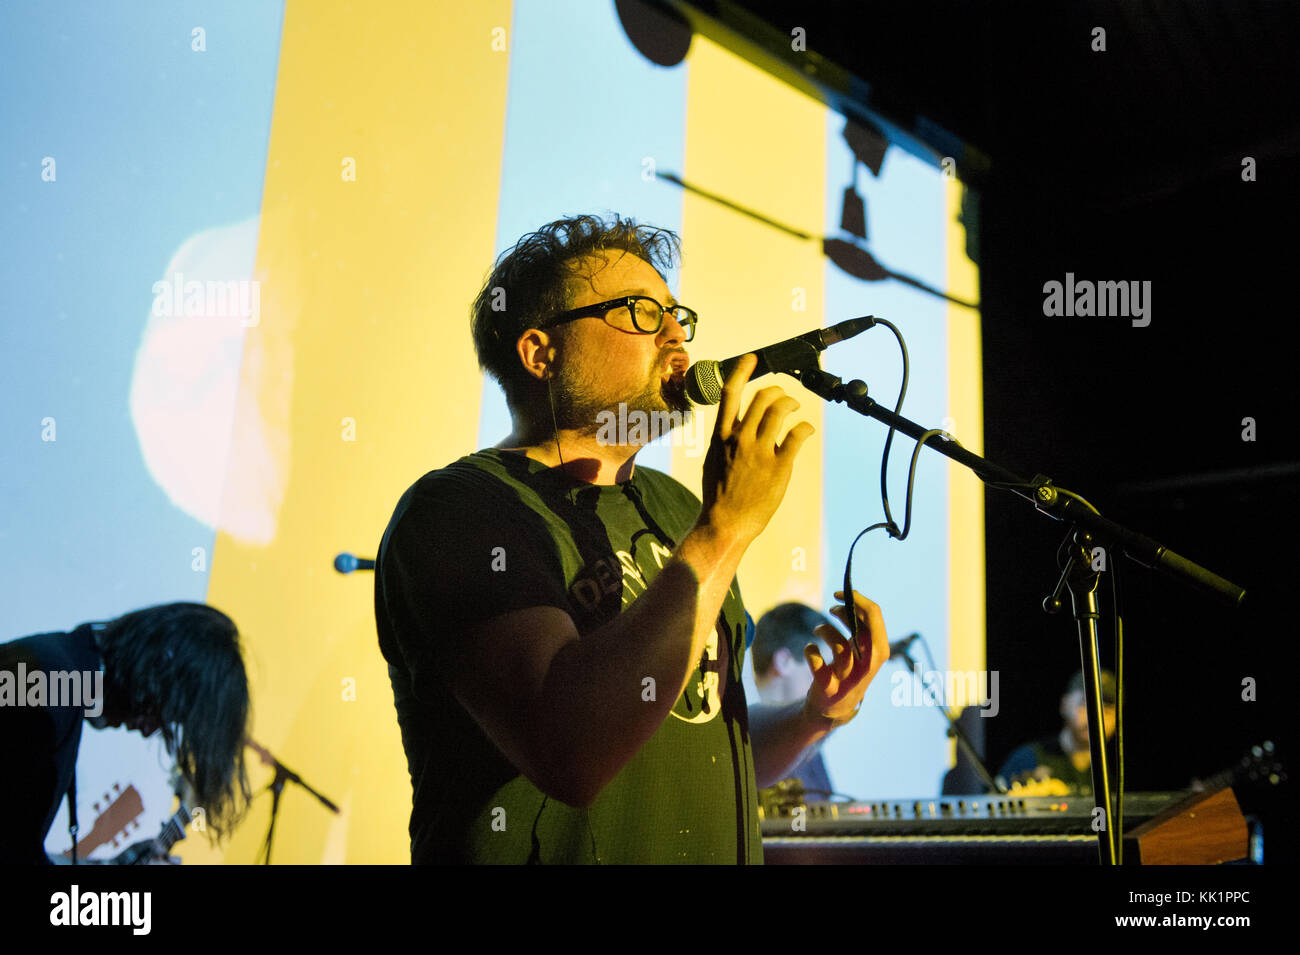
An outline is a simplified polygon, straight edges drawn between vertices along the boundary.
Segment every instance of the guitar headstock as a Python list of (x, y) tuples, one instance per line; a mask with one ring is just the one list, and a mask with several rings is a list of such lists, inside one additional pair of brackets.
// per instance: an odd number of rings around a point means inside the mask
[[(145, 810), (139, 793), (131, 783), (124, 790), (116, 782), (110, 791), (106, 791), (101, 798), (92, 803), (92, 809), (97, 814), (90, 831), (76, 843), (77, 857), (83, 859), (100, 846), (109, 844), (116, 849), (120, 839), (124, 844), (129, 834), (140, 828), (139, 819)], [(72, 850), (68, 849), (61, 854), (66, 858), (71, 858)]]

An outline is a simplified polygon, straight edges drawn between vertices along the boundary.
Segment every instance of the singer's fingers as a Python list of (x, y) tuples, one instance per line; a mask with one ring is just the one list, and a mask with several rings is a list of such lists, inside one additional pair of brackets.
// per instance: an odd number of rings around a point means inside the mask
[(843, 640), (843, 633), (831, 623), (822, 623), (812, 629), (813, 634), (820, 638), (832, 647), (836, 646), (836, 639)]
[(836, 676), (842, 680), (848, 677), (852, 670), (855, 659), (847, 639), (832, 627), (827, 627), (828, 633), (824, 631), (820, 634), (832, 648), (833, 654), (831, 665)]
[(805, 646), (804, 651), (805, 659), (809, 666), (815, 682), (823, 685), (827, 676), (829, 676), (829, 671), (824, 674), (822, 672), (826, 665), (817, 646), (811, 643)]
[[(869, 646), (873, 668), (878, 668), (888, 657), (888, 638), (881, 610), (877, 604), (855, 591), (853, 595), (859, 630), (858, 639), (860, 647), (865, 651)], [(836, 616), (847, 622), (847, 612), (841, 604), (837, 609), (842, 612)], [(844, 599), (843, 591), (834, 593), (837, 598)]]
[(765, 409), (757, 426), (756, 437), (761, 447), (768, 448), (775, 448), (786, 418), (800, 407), (797, 399), (780, 393)]
[(814, 434), (816, 429), (811, 423), (804, 421), (796, 424), (786, 436), (777, 449), (780, 455), (792, 458), (797, 454), (803, 444)]
[[(854, 633), (854, 627), (846, 608), (842, 603), (831, 607), (830, 614), (841, 622), (850, 633)], [(860, 655), (864, 648), (871, 646), (865, 631), (865, 627), (859, 620), (856, 643)]]
[(769, 386), (759, 390), (752, 398), (741, 417), (737, 421), (733, 433), (740, 432), (744, 438), (751, 442), (756, 440), (759, 426), (769, 407), (785, 395), (780, 388), (775, 386)]
[[(883, 618), (879, 606), (874, 602), (855, 591), (853, 595), (855, 608), (860, 622), (883, 630)], [(834, 595), (838, 600), (844, 600), (844, 591), (836, 591)]]
[(741, 396), (750, 376), (756, 367), (758, 359), (756, 355), (751, 353), (742, 357), (737, 363), (725, 382), (716, 427), (716, 435), (723, 440), (730, 438), (739, 412)]

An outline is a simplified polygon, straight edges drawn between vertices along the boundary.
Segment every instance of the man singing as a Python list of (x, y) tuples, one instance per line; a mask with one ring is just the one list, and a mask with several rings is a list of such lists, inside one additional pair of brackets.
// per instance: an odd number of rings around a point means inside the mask
[[(757, 362), (748, 356), (726, 381), (711, 446), (703, 464), (703, 502), (670, 476), (634, 465), (639, 443), (610, 443), (600, 412), (630, 416), (689, 412), (683, 382), (698, 316), (675, 301), (663, 277), (680, 254), (677, 235), (628, 220), (582, 216), (549, 223), (502, 255), (472, 307), (472, 331), (480, 364), (504, 388), (514, 427), (506, 440), (422, 476), (400, 499), (379, 547), (375, 600), (379, 641), (389, 669), (413, 790), (410, 831), (413, 862), (592, 863), (760, 863), (756, 791), (778, 779), (832, 729), (851, 719), (888, 652), (884, 622), (876, 604), (856, 594), (860, 655), (830, 626), (831, 662), (809, 653), (814, 679), (805, 699), (777, 707), (747, 707), (741, 683), (746, 618), (734, 572), (783, 499), (797, 453), (814, 429), (800, 422), (783, 434), (785, 420), (799, 405), (776, 387), (763, 388), (740, 413), (741, 393)], [(839, 605), (831, 611), (847, 626), (847, 611)], [(630, 427), (620, 439), (646, 433)]]

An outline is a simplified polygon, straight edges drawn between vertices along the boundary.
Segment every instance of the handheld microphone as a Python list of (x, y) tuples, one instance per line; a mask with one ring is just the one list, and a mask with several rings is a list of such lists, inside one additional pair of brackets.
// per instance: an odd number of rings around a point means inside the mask
[(353, 554), (345, 552), (337, 555), (334, 561), (334, 569), (341, 574), (348, 574), (358, 570), (375, 570), (375, 561), (371, 559), (358, 558)]
[[(766, 374), (804, 369), (816, 361), (816, 354), (834, 344), (856, 335), (872, 327), (877, 322), (873, 315), (843, 321), (829, 328), (817, 329), (791, 339), (757, 350), (758, 361), (750, 380)], [(712, 405), (720, 402), (724, 383), (744, 355), (740, 355), (722, 361), (704, 360), (697, 362), (688, 369), (685, 380), (685, 393), (694, 404)]]

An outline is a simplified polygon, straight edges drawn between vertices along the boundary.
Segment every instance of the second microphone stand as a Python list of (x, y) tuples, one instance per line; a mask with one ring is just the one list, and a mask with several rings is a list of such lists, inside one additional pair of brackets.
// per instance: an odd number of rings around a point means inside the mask
[(309, 785), (299, 776), (274, 757), (269, 751), (249, 737), (245, 740), (246, 745), (257, 753), (264, 763), (274, 769), (274, 777), (265, 789), (272, 794), (272, 803), (269, 826), (263, 849), (264, 853), (263, 865), (270, 865), (272, 841), (280, 803), (280, 799), (286, 783), (295, 783), (311, 794), (331, 812), (337, 814), (341, 811), (336, 805)]

